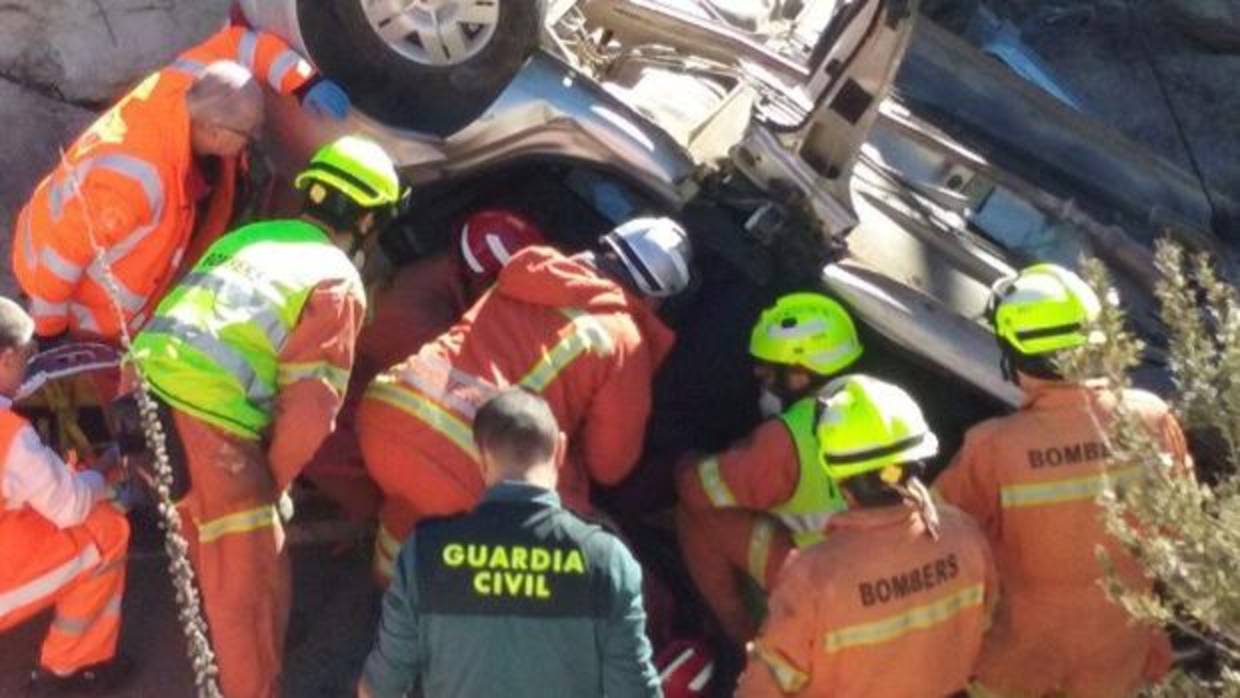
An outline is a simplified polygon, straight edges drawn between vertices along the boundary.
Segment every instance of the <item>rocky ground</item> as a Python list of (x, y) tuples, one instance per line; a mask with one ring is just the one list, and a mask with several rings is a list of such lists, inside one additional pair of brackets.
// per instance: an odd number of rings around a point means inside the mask
[[(1199, 171), (1210, 192), (1240, 198), (1240, 53), (1240, 2), (1233, 0), (1004, 0), (994, 3), (1016, 22), (1030, 46), (1055, 69), (1064, 84), (1080, 98), (1085, 110), (1189, 172)], [(1217, 221), (1219, 234), (1240, 237), (1240, 221)], [(1231, 53), (1216, 51), (1215, 47), (1232, 49)]]

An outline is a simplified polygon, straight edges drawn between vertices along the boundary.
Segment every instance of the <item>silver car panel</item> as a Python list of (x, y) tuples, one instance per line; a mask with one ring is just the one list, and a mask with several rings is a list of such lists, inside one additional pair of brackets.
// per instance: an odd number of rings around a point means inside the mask
[(281, 171), (295, 171), (319, 146), (344, 133), (363, 132), (385, 146), (412, 182), (425, 183), (454, 177), (524, 158), (565, 158), (593, 163), (617, 172), (640, 185), (670, 208), (680, 208), (695, 192), (693, 160), (681, 145), (595, 82), (541, 51), (532, 57), (483, 116), (458, 133), (446, 138), (390, 128), (354, 111), (346, 120), (337, 123), (314, 118), (283, 100), (270, 100), (269, 125), (272, 156)]

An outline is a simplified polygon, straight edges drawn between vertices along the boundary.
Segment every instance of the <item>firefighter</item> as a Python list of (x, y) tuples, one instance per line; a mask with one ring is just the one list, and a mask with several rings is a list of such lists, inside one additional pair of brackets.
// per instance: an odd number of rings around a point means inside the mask
[(763, 402), (774, 416), (761, 423), (749, 437), (717, 455), (686, 458), (678, 472), (678, 538), (691, 577), (726, 634), (739, 646), (752, 638), (757, 626), (745, 603), (740, 573), (765, 590), (774, 585), (778, 571), (792, 549), (818, 542), (824, 519), (844, 507), (844, 501), (819, 467), (813, 422), (815, 393), (830, 377), (851, 365), (864, 351), (847, 310), (833, 300), (817, 293), (796, 293), (784, 296), (762, 313), (751, 333), (750, 352), (757, 362), (755, 371), (763, 386)]
[[(369, 377), (405, 359), (444, 332), (488, 289), (510, 259), (527, 246), (548, 244), (545, 235), (529, 218), (513, 210), (488, 208), (473, 212), (464, 219), (455, 238), (454, 250), (415, 261), (397, 271), (390, 283), (378, 289), (373, 298), (375, 307), (373, 320), (363, 330), (358, 349), (359, 371), (370, 366)], [(401, 327), (399, 332), (390, 331), (394, 327)]]
[(736, 695), (742, 698), (797, 696), (843, 698), (918, 698), (946, 696), (966, 688), (996, 594), (995, 570), (984, 535), (967, 515), (948, 505), (937, 506), (917, 477), (922, 460), (937, 453), (937, 441), (914, 400), (898, 387), (861, 374), (837, 378), (825, 387), (815, 408), (819, 464), (848, 501), (849, 509), (827, 520), (824, 541), (795, 555), (784, 568), (770, 598), (770, 612), (754, 644)]
[(160, 305), (150, 323), (134, 341), (133, 360), (162, 405), (164, 421), (174, 435), (173, 462), (183, 470), (173, 493), (179, 504), (219, 667), (221, 688), (228, 698), (266, 698), (277, 695), (284, 633), (290, 602), (289, 570), (277, 500), (329, 432), (344, 394), (365, 309), (364, 289), (349, 256), (391, 216), (401, 191), (392, 161), (377, 144), (348, 135), (321, 148), (294, 183), (305, 195), (300, 218), (251, 224), (220, 238)]
[(104, 457), (95, 468), (76, 472), (45, 446), (29, 423), (12, 411), (11, 401), (24, 379), (27, 361), (35, 350), (33, 319), (14, 301), (0, 297), (0, 454), (0, 557), (0, 631), (7, 630), (52, 607), (55, 613), (42, 647), (38, 668), (32, 673), (29, 691), (37, 696), (65, 690), (107, 691), (116, 687), (129, 675), (130, 661), (116, 655), (130, 529), (123, 511), (111, 505), (112, 492), (103, 475), (116, 460)]
[(471, 430), (479, 455), (481, 475), (488, 487), (480, 504), (470, 513), (424, 523), (404, 544), (397, 560), (398, 570), (385, 598), (377, 645), (368, 658), (359, 689), (360, 698), (397, 698), (411, 694), (446, 698), (500, 695), (629, 698), (655, 698), (661, 695), (645, 629), (641, 568), (619, 538), (564, 509), (555, 490), (566, 441), (547, 402), (527, 390), (515, 388), (503, 391), (479, 408)]
[(400, 543), (420, 518), (458, 513), (472, 508), (484, 490), (475, 448), (468, 438), (468, 426), (477, 407), (498, 389), (520, 384), (544, 396), (573, 444), (558, 486), (566, 506), (578, 512), (589, 511), (589, 481), (613, 485), (628, 476), (641, 452), (650, 405), (652, 376), (672, 346), (675, 337), (654, 312), (659, 300), (682, 291), (690, 281), (688, 240), (680, 225), (667, 218), (637, 218), (604, 235), (601, 250), (568, 257), (548, 247), (530, 247), (514, 256), (500, 273), (496, 285), (449, 330), (403, 362), (380, 374), (370, 385), (358, 410), (357, 425), (366, 467), (384, 494), (376, 552), (376, 575), (381, 581), (388, 578)]
[(355, 429), (355, 410), (365, 388), (380, 371), (403, 360), (447, 330), (491, 286), (505, 264), (522, 248), (545, 242), (545, 237), (535, 224), (515, 211), (500, 209), (482, 209), (467, 216), (460, 227), (451, 250), (414, 261), (398, 270), (390, 282), (376, 289), (371, 298), (374, 313), (363, 328), (357, 345), (357, 358), (346, 400), (337, 422), (337, 427), (305, 470), (306, 477), (343, 507), (350, 517), (361, 522), (373, 518), (379, 506), (380, 493), (366, 475)]
[[(38, 186), (16, 220), (12, 262), (15, 278), (28, 298), (38, 337), (45, 340), (67, 332), (115, 341), (122, 325), (111, 304), (114, 298), (131, 330), (141, 326), (172, 281), (183, 261), (188, 268), (210, 241), (227, 230), (237, 209), (245, 147), (258, 136), (263, 122), (263, 96), (255, 75), (281, 94), (298, 96), (306, 109), (343, 118), (349, 102), (341, 88), (319, 76), (305, 60), (274, 35), (230, 27), (180, 55), (173, 63), (147, 77), (102, 115), (67, 150), (61, 162)], [(105, 288), (104, 271), (109, 267), (118, 286), (115, 295)]]
[[(1151, 588), (1138, 565), (1106, 532), (1096, 496), (1109, 485), (1139, 475), (1132, 466), (1110, 462), (1104, 433), (1116, 407), (1114, 396), (1099, 383), (1066, 381), (1055, 367), (1055, 355), (1102, 338), (1088, 328), (1102, 306), (1087, 284), (1070, 271), (1051, 264), (1037, 264), (996, 285), (989, 315), (1002, 351), (1004, 372), (1025, 392), (1025, 403), (1017, 413), (973, 426), (949, 468), (935, 481), (936, 492), (977, 519), (995, 551), (1005, 591), (977, 668), (979, 695), (1039, 698), (1061, 692), (1076, 698), (1097, 698), (1133, 695), (1145, 680), (1158, 677), (1169, 668), (1170, 646), (1162, 630), (1135, 624), (1125, 610), (1107, 599), (1097, 549), (1105, 549), (1129, 588)], [(1179, 426), (1163, 401), (1144, 391), (1124, 390), (1122, 399), (1160, 440), (1167, 454), (1187, 472), (1186, 444)]]

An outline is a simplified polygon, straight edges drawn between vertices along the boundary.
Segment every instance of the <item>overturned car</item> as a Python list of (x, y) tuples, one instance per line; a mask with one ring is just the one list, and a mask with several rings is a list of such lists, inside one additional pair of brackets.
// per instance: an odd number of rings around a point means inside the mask
[[(671, 463), (688, 451), (715, 451), (749, 432), (761, 417), (746, 342), (757, 312), (783, 293), (814, 288), (842, 301), (859, 322), (866, 354), (855, 367), (904, 386), (919, 400), (942, 443), (936, 469), (955, 451), (966, 427), (1015, 405), (1020, 395), (1000, 374), (998, 349), (982, 317), (992, 282), (1039, 258), (1072, 264), (1080, 252), (1102, 253), (1118, 270), (1122, 287), (1148, 334), (1158, 335), (1149, 313), (1149, 241), (1166, 226), (1202, 249), (1214, 244), (1179, 174), (1154, 161), (1143, 170), (1158, 191), (1147, 197), (1162, 214), (1142, 217), (1128, 201), (1014, 164), (1002, 141), (951, 128), (952, 114), (930, 114), (952, 90), (900, 90), (900, 75), (942, 76), (933, 70), (966, 53), (918, 16), (918, 2), (882, 0), (729, 3), (722, 0), (432, 0), (411, 4), (396, 0), (247, 0), (241, 3), (246, 22), (284, 37), (345, 86), (357, 107), (345, 123), (316, 122), (285, 103), (271, 102), (268, 144), (276, 173), (293, 173), (317, 146), (344, 132), (364, 131), (392, 152), (413, 190), (407, 210), (368, 253), (366, 275), (372, 281), (445, 248), (468, 212), (498, 208), (521, 211), (566, 250), (586, 248), (617, 223), (640, 214), (671, 215), (684, 222), (696, 249), (696, 286), (664, 309), (678, 344), (657, 378), (643, 464), (629, 481), (600, 497), (653, 565), (675, 570), (674, 542), (659, 516), (673, 502)], [(997, 66), (987, 66), (986, 78), (1079, 132), (1076, 116)], [(1116, 170), (1143, 156), (1121, 143), (1109, 149)], [(1156, 344), (1149, 365), (1158, 373)], [(916, 71), (900, 68), (912, 56)]]

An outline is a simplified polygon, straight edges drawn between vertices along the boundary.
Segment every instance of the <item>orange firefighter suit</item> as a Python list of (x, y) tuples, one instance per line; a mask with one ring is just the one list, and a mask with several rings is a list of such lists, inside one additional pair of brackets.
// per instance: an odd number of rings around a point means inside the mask
[(0, 400), (0, 530), (0, 631), (6, 630), (53, 606), (56, 612), (41, 651), (40, 665), (61, 676), (112, 659), (116, 650), (125, 577), (125, 559), (130, 533), (126, 516), (107, 502), (108, 488), (100, 474), (89, 471), (76, 474), (42, 443), (31, 425), (10, 410), (8, 399)]
[(385, 496), (376, 553), (376, 573), (387, 578), (400, 544), (419, 518), (452, 514), (472, 508), (484, 489), (470, 427), (474, 411), (497, 390), (517, 383), (543, 395), (569, 439), (569, 453), (560, 478), (560, 492), (567, 506), (588, 511), (590, 480), (612, 485), (628, 475), (642, 450), (653, 374), (670, 349), (675, 337), (643, 301), (578, 258), (567, 257), (548, 247), (534, 246), (517, 253), (501, 271), (496, 284), (449, 331), (401, 363), (380, 374), (369, 387), (358, 410), (357, 427), (366, 466)]
[[(103, 264), (109, 265), (119, 285), (117, 300), (131, 330), (141, 326), (179, 269), (192, 263), (211, 240), (228, 229), (234, 212), (238, 159), (220, 163), (211, 186), (202, 186), (208, 179), (191, 151), (190, 122), (184, 97), (196, 73), (216, 60), (235, 60), (283, 94), (290, 94), (314, 76), (310, 65), (276, 36), (230, 27), (185, 52), (170, 65), (149, 76), (92, 124), (67, 150), (61, 163), (40, 183), (16, 220), (12, 262), (16, 279), (29, 300), (38, 335), (47, 337), (69, 331), (111, 340), (119, 336), (120, 326), (103, 283)], [(103, 249), (103, 262), (96, 258), (95, 245)]]
[[(1103, 428), (1115, 406), (1107, 393), (1077, 384), (1021, 378), (1027, 397), (1023, 409), (1012, 415), (987, 421), (971, 429), (953, 462), (934, 484), (941, 496), (975, 517), (992, 543), (1004, 593), (977, 668), (978, 681), (984, 689), (996, 695), (1038, 698), (1061, 690), (1074, 698), (1098, 698), (1132, 695), (1145, 679), (1158, 677), (1169, 668), (1170, 648), (1163, 631), (1134, 624), (1124, 610), (1107, 599), (1099, 581), (1104, 573), (1095, 553), (1100, 545), (1107, 550), (1123, 578), (1139, 587), (1150, 588), (1139, 567), (1106, 533), (1095, 498), (1102, 489), (1104, 474), (1116, 481), (1135, 475), (1134, 468), (1108, 464)], [(1183, 468), (1187, 466), (1186, 446), (1181, 430), (1163, 402), (1151, 394), (1130, 390), (1124, 397)]]
[(825, 542), (792, 555), (770, 597), (769, 614), (755, 642), (736, 694), (740, 698), (803, 696), (807, 698), (923, 698), (949, 695), (965, 687), (978, 652), (996, 592), (994, 565), (983, 534), (966, 515), (950, 506), (937, 507), (938, 537), (933, 539), (926, 525), (928, 514), (918, 507), (897, 506), (837, 513), (827, 524)]
[[(801, 472), (796, 447), (786, 425), (780, 419), (769, 419), (760, 424), (749, 436), (726, 451), (707, 458), (692, 457), (683, 461), (677, 472), (678, 507), (677, 531), (685, 563), (696, 585), (728, 636), (741, 643), (752, 638), (758, 628), (745, 604), (738, 570), (742, 570), (763, 589), (770, 589), (776, 582), (778, 573), (795, 544), (786, 526), (766, 511), (791, 498)], [(722, 486), (723, 496), (706, 490), (708, 480), (717, 492)]]
[(377, 289), (372, 296), (373, 314), (362, 330), (357, 345), (357, 355), (346, 398), (337, 420), (337, 426), (305, 469), (305, 476), (340, 504), (353, 519), (367, 520), (378, 510), (381, 494), (366, 474), (356, 430), (356, 411), (365, 388), (380, 371), (405, 359), (447, 330), (469, 307), (469, 296), (461, 263), (457, 255), (446, 253), (417, 260), (399, 270), (390, 283)]
[(264, 442), (243, 439), (175, 408), (172, 412), (178, 436), (185, 451), (191, 487), (179, 505), (218, 664), (220, 687), (227, 698), (270, 698), (278, 696), (284, 637), (291, 603), (291, 575), (277, 503), (281, 493), (301, 471), (333, 427), (353, 360), (355, 340), (366, 312), (362, 292), (356, 280), (321, 281), (310, 292), (277, 360), (282, 374), (305, 376), (283, 383), (275, 397), (274, 418)]

